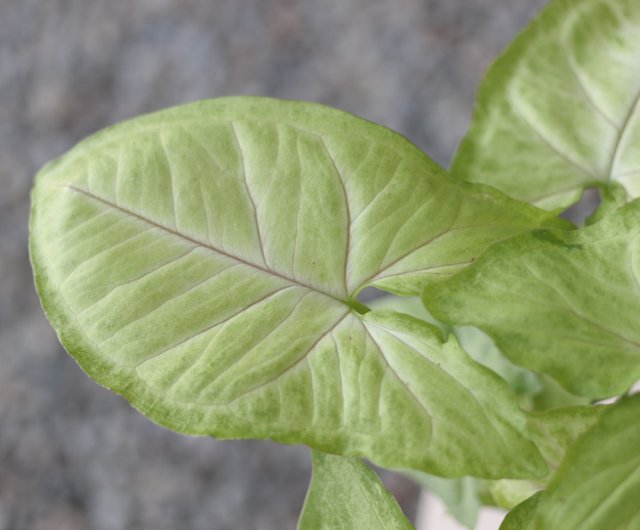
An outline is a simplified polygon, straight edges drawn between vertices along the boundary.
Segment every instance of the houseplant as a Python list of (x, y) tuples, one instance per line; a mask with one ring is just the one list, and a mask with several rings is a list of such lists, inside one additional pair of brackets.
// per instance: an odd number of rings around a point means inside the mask
[[(41, 171), (33, 192), (31, 254), (37, 286), (47, 315), (66, 348), (95, 380), (121, 394), (153, 420), (181, 432), (226, 438), (253, 437), (312, 446), (315, 472), (301, 527), (371, 527), (370, 516), (384, 527), (408, 524), (359, 456), (389, 468), (410, 469), (445, 477), (474, 476), (487, 481), (488, 501), (513, 504), (509, 490), (526, 488), (527, 498), (504, 524), (517, 528), (611, 528), (640, 525), (637, 504), (638, 399), (632, 396), (605, 407), (577, 406), (539, 412), (541, 397), (532, 398), (463, 351), (452, 329), (462, 324), (477, 326), (492, 336), (503, 354), (519, 366), (546, 374), (586, 401), (624, 394), (640, 375), (638, 310), (639, 214), (637, 175), (637, 90), (630, 65), (639, 48), (640, 11), (629, 1), (554, 1), (491, 69), (481, 90), (475, 120), (448, 174), (398, 134), (344, 113), (314, 104), (253, 98), (225, 98), (178, 107), (120, 124), (93, 136)], [(369, 286), (403, 296), (420, 297), (436, 321), (429, 323), (403, 312), (367, 308), (357, 297)], [(603, 203), (584, 229), (576, 229), (556, 216), (589, 186), (602, 188)], [(355, 487), (336, 480), (337, 475), (361, 485), (361, 495), (350, 496)], [(561, 392), (553, 404), (579, 403)], [(590, 477), (607, 479), (593, 486)]]

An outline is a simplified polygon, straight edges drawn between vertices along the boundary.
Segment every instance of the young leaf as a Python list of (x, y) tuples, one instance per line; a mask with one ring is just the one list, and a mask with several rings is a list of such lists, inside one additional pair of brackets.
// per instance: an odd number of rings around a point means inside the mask
[(394, 498), (385, 488), (376, 473), (358, 458), (331, 455), (312, 450), (313, 468), (312, 478), (298, 526), (299, 530), (330, 530), (339, 529), (362, 530), (380, 529), (391, 530), (405, 530), (413, 528)]
[[(527, 530), (529, 525), (533, 518), (543, 492), (538, 492), (522, 502), (508, 513), (500, 527), (499, 530)], [(550, 530), (555, 527), (551, 527), (545, 530)]]
[(512, 196), (549, 209), (563, 208), (575, 202), (584, 188), (614, 182), (621, 183), (630, 197), (640, 197), (640, 76), (636, 61), (640, 53), (640, 3), (636, 0), (553, 0), (492, 66), (480, 88), (473, 122), (452, 163), (452, 174), (468, 180), (490, 184)]
[(423, 300), (433, 315), (445, 321), (477, 326), (493, 337), (501, 351), (515, 363), (533, 370), (548, 373), (574, 393), (594, 398), (606, 397), (624, 392), (640, 377), (640, 326), (638, 322), (640, 311), (640, 200), (636, 200), (610, 214), (599, 223), (578, 231), (537, 231), (494, 246), (475, 265), (448, 281), (426, 289)]
[(269, 438), (369, 458), (387, 467), (413, 467), (447, 475), (529, 476), (544, 471), (540, 457), (525, 436), (526, 421), (499, 380), (473, 364), (453, 342), (444, 344), (433, 329), (391, 316), (359, 315), (367, 310), (354, 298), (367, 284), (414, 294), (427, 278), (451, 275), (496, 240), (546, 222), (550, 215), (490, 191), (450, 181), (443, 171), (405, 139), (390, 131), (341, 112), (313, 104), (253, 98), (228, 98), (183, 106), (127, 122), (96, 135), (41, 171), (34, 189), (30, 247), (37, 285), (46, 312), (64, 345), (95, 380), (121, 394), (155, 421), (181, 432), (229, 437)]
[(640, 530), (640, 429), (640, 394), (629, 398), (625, 398), (604, 412), (599, 423), (569, 448), (565, 459), (548, 488), (541, 495), (535, 511), (528, 525), (513, 527), (525, 530), (546, 530), (558, 528), (564, 530)]

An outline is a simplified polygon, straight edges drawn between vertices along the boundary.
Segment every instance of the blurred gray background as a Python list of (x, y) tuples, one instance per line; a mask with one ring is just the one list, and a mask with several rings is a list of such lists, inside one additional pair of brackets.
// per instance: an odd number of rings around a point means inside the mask
[[(33, 175), (42, 164), (73, 146), (81, 138), (109, 124), (134, 115), (193, 100), (231, 94), (258, 94), (317, 101), (356, 113), (403, 133), (443, 165), (447, 164), (470, 119), (476, 85), (491, 60), (541, 6), (543, 0), (130, 0), (0, 0), (0, 530), (259, 529), (294, 529), (307, 486), (310, 466), (306, 449), (252, 441), (227, 442), (181, 436), (154, 425), (119, 398), (90, 381), (61, 348), (42, 313), (32, 283), (27, 251), (29, 195)], [(417, 488), (404, 478), (386, 473), (385, 479), (410, 517), (414, 516)]]

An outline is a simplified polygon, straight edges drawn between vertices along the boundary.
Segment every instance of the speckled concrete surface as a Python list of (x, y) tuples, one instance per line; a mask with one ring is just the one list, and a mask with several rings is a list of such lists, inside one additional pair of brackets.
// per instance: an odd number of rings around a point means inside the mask
[[(446, 165), (469, 120), (476, 83), (492, 58), (537, 9), (543, 0), (206, 0), (0, 0), (0, 530), (249, 529), (293, 529), (308, 481), (309, 466), (306, 449), (251, 441), (229, 442), (183, 437), (152, 424), (116, 396), (92, 383), (62, 350), (44, 318), (33, 289), (27, 251), (28, 194), (33, 174), (44, 162), (66, 150), (84, 136), (108, 124), (137, 114), (192, 100), (229, 94), (258, 94), (317, 101), (348, 110), (401, 131), (441, 163)], [(389, 474), (386, 478), (410, 516), (415, 507), (416, 489), (404, 479)]]

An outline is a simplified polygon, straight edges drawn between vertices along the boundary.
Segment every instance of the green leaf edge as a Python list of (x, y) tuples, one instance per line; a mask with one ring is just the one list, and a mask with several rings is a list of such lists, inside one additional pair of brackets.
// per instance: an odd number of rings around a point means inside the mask
[[(449, 168), (452, 176), (459, 179), (465, 179), (475, 152), (480, 149), (475, 140), (478, 131), (482, 131), (482, 127), (476, 119), (485, 114), (495, 94), (496, 88), (506, 85), (518, 66), (521, 54), (529, 45), (536, 33), (564, 14), (566, 10), (577, 4), (576, 0), (551, 0), (531, 19), (527, 25), (508, 45), (489, 66), (481, 81), (476, 94), (474, 109), (469, 128), (454, 152)], [(556, 214), (579, 202), (586, 189), (597, 189), (606, 197), (623, 193), (624, 199), (629, 200), (626, 190), (609, 175), (606, 180), (594, 178), (585, 180), (574, 187), (563, 189), (539, 199), (534, 198), (517, 200), (527, 201)]]
[[(378, 510), (374, 510), (376, 517), (381, 524), (380, 528), (403, 530), (409, 530), (414, 528), (406, 517), (393, 495), (387, 490), (376, 473), (359, 458), (334, 455), (311, 450), (312, 464), (312, 475), (298, 524), (298, 530), (334, 530), (324, 523), (322, 516), (321, 506), (315, 506), (319, 499), (316, 496), (319, 489), (327, 489), (325, 484), (319, 483), (321, 472), (331, 467), (344, 467), (348, 466), (356, 477), (349, 486), (353, 489), (359, 489)], [(369, 527), (359, 525), (352, 530), (370, 530)], [(371, 510), (370, 506), (363, 506), (363, 510)], [(344, 498), (337, 498), (338, 502), (343, 502)], [(378, 513), (379, 509), (383, 514)]]
[(508, 513), (499, 528), (499, 530), (524, 530), (530, 523), (535, 515), (543, 493), (543, 491), (539, 491), (519, 504)]
[(464, 325), (476, 327), (491, 337), (500, 351), (515, 365), (537, 373), (547, 375), (569, 392), (578, 396), (594, 400), (612, 397), (628, 391), (635, 379), (622, 384), (610, 385), (606, 388), (598, 381), (587, 381), (588, 384), (576, 385), (574, 381), (563, 381), (562, 378), (532, 364), (513, 358), (510, 353), (509, 342), (491, 327), (467, 320), (460, 323), (458, 318), (452, 318), (439, 302), (448, 285), (457, 284), (464, 280), (473, 279), (480, 268), (488, 263), (493, 268), (512, 253), (518, 250), (518, 257), (526, 256), (531, 240), (546, 240), (553, 244), (564, 246), (570, 245), (586, 231), (601, 231), (606, 227), (615, 223), (632, 226), (633, 215), (640, 213), (640, 198), (636, 198), (619, 207), (611, 209), (596, 222), (578, 230), (535, 229), (492, 244), (474, 263), (439, 283), (426, 286), (423, 291), (421, 299), (427, 311), (440, 321), (448, 325)]
[[(571, 507), (576, 505), (576, 499), (567, 497), (558, 493), (558, 489), (562, 487), (567, 480), (567, 475), (575, 479), (572, 475), (576, 468), (582, 470), (584, 474), (591, 473), (590, 478), (600, 475), (603, 471), (599, 458), (606, 450), (606, 444), (600, 443), (600, 439), (625, 435), (632, 429), (637, 438), (640, 431), (638, 425), (632, 422), (622, 426), (618, 422), (620, 417), (629, 417), (640, 409), (640, 393), (624, 396), (613, 404), (604, 407), (596, 423), (589, 428), (570, 445), (560, 466), (546, 489), (539, 493), (535, 503), (531, 502), (526, 512), (526, 518), (517, 519), (525, 526), (509, 527), (501, 530), (547, 530), (549, 521), (542, 519), (557, 506), (569, 503)], [(639, 471), (638, 462), (640, 450), (636, 449), (633, 459), (636, 465), (634, 470), (617, 484), (611, 492), (607, 492), (603, 499), (597, 503), (597, 509), (586, 516), (580, 523), (580, 527), (570, 526), (574, 530), (582, 530), (583, 527), (592, 530), (611, 530), (609, 518), (604, 528), (601, 524), (595, 525), (588, 519), (619, 493), (618, 488)], [(629, 520), (623, 522), (625, 530), (636, 530), (640, 521), (640, 504), (634, 504), (635, 512)], [(620, 507), (620, 500), (616, 499), (619, 505), (607, 506), (609, 513)], [(596, 444), (598, 453), (594, 456), (593, 451)], [(635, 524), (631, 527), (626, 524), (633, 520)], [(554, 519), (553, 524), (555, 529), (558, 522)], [(590, 469), (596, 464), (595, 473)], [(604, 472), (612, 468), (605, 466)], [(622, 528), (616, 524), (615, 529)], [(602, 521), (602, 513), (598, 514)], [(560, 521), (563, 525), (568, 521)], [(636, 494), (638, 489), (636, 481)], [(529, 503), (530, 499), (524, 502)], [(565, 530), (566, 526), (561, 526)]]

